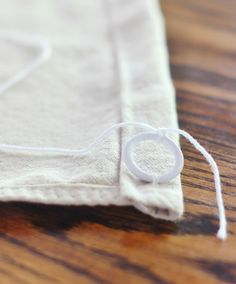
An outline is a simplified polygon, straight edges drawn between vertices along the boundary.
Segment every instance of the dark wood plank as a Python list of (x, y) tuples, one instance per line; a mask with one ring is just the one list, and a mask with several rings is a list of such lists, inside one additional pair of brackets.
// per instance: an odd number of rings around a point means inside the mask
[(218, 224), (213, 183), (211, 171), (202, 157), (185, 140), (181, 141), (186, 161), (182, 177), (186, 206), (185, 216), (179, 223), (174, 223), (156, 220), (144, 215), (132, 208), (104, 207), (75, 207), (49, 206), (21, 203), (0, 203), (0, 271), (1, 283), (136, 283), (236, 283), (236, 134), (236, 8), (236, 2), (232, 0), (221, 1), (217, 0), (204, 1), (186, 0), (179, 1), (163, 0), (162, 4), (166, 18), (172, 73), (177, 91), (177, 98), (180, 126), (188, 131), (194, 136), (212, 153), (220, 167), (224, 191), (224, 196), (229, 224), (229, 239), (224, 243), (215, 238)]

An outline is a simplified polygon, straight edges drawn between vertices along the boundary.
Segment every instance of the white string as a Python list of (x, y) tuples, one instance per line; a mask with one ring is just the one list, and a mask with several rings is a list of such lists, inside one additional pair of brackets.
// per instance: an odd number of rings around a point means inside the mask
[(33, 71), (36, 69), (45, 61), (51, 56), (51, 48), (47, 41), (41, 38), (36, 37), (32, 35), (28, 35), (24, 33), (20, 32), (1, 31), (0, 34), (0, 39), (8, 40), (12, 41), (16, 41), (20, 44), (25, 45), (23, 46), (37, 47), (40, 51), (39, 53), (34, 60), (33, 60), (17, 73), (7, 80), (0, 85), (0, 94), (10, 88), (17, 83), (21, 81), (25, 78)]
[(126, 126), (134, 126), (141, 127), (148, 130), (155, 131), (156, 131), (156, 128), (154, 128), (149, 125), (144, 123), (134, 122), (122, 122), (124, 123), (119, 123), (115, 124), (104, 131), (99, 135), (98, 136), (88, 147), (80, 149), (68, 149), (64, 148), (46, 147), (38, 147), (24, 146), (5, 144), (0, 144), (0, 149), (4, 149), (24, 151), (41, 152), (53, 153), (70, 154), (78, 154), (85, 155), (91, 151), (93, 147), (94, 147), (106, 137), (114, 130)]
[(54, 147), (37, 147), (14, 145), (4, 144), (0, 144), (0, 149), (4, 150), (4, 149), (38, 152), (56, 153), (69, 154), (80, 154), (84, 155), (91, 151), (93, 147), (94, 147), (98, 144), (114, 130), (120, 128), (127, 126), (134, 126), (143, 128), (149, 131), (160, 132), (165, 135), (166, 133), (171, 132), (177, 133), (183, 136), (203, 155), (210, 165), (214, 176), (215, 187), (216, 193), (216, 198), (219, 214), (219, 229), (217, 233), (217, 237), (222, 240), (227, 238), (227, 223), (225, 214), (225, 210), (223, 201), (219, 170), (215, 161), (213, 158), (200, 143), (184, 130), (172, 128), (155, 128), (145, 123), (135, 122), (124, 122), (122, 123), (118, 123), (113, 125), (101, 133), (88, 147), (80, 149), (52, 148)]
[(183, 130), (179, 129), (167, 129), (168, 131), (172, 131), (180, 134), (186, 138), (205, 158), (208, 162), (211, 167), (214, 176), (214, 180), (216, 193), (216, 199), (218, 208), (219, 220), (220, 224), (219, 225), (219, 229), (217, 233), (218, 238), (223, 240), (227, 238), (227, 222), (225, 214), (225, 210), (222, 195), (222, 191), (220, 177), (218, 166), (213, 158), (199, 142), (190, 135), (190, 134)]

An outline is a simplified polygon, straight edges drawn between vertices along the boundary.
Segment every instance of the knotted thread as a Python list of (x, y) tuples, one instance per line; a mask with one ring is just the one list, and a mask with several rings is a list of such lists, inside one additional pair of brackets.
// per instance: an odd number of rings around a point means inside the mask
[[(145, 123), (137, 122), (125, 122), (119, 123), (113, 125), (101, 133), (88, 147), (80, 149), (53, 148), (51, 147), (37, 147), (14, 145), (4, 144), (0, 144), (0, 149), (19, 150), (23, 151), (42, 152), (52, 153), (71, 154), (78, 154), (85, 155), (88, 153), (114, 130), (120, 128), (130, 126), (134, 126), (143, 128), (149, 131), (157, 132), (158, 131), (165, 132), (165, 135), (169, 133), (176, 133), (181, 135), (187, 139), (205, 158), (208, 162), (211, 167), (214, 176), (214, 180), (216, 193), (216, 200), (218, 208), (219, 222), (219, 229), (217, 233), (217, 237), (222, 240), (227, 238), (227, 223), (225, 214), (225, 210), (223, 201), (219, 170), (215, 161), (213, 158), (200, 143), (184, 130), (172, 128), (155, 128)], [(158, 182), (158, 177), (155, 181)]]

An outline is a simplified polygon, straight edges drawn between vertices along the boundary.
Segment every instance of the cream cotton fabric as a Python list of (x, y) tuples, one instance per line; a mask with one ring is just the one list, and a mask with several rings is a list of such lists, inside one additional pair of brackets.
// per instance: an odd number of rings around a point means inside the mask
[[(155, 127), (178, 127), (175, 108), (175, 95), (169, 72), (165, 34), (161, 12), (155, 0), (60, 0), (14, 0), (0, 1), (4, 9), (0, 10), (1, 29), (11, 32), (15, 31), (40, 36), (48, 40), (52, 47), (52, 57), (24, 80), (0, 95), (0, 115), (1, 143), (26, 146), (57, 147), (76, 149), (85, 147), (94, 140), (99, 133), (113, 124), (123, 121), (136, 121), (148, 123)], [(132, 205), (142, 211), (155, 217), (171, 220), (179, 219), (183, 212), (183, 198), (179, 177), (166, 184), (155, 184), (141, 182), (128, 171), (121, 158), (124, 145), (134, 134), (144, 130), (140, 128), (127, 127), (113, 133), (86, 156), (74, 155), (51, 154), (4, 150), (0, 150), (0, 200), (6, 201), (17, 200), (51, 204), (80, 205)], [(1, 39), (0, 48), (0, 77), (1, 83), (26, 65), (37, 55), (37, 48), (23, 45), (14, 40), (10, 41)], [(161, 173), (172, 164), (172, 157), (163, 149), (155, 156), (156, 145), (151, 144), (147, 147), (140, 145), (134, 152), (140, 167), (157, 170)]]

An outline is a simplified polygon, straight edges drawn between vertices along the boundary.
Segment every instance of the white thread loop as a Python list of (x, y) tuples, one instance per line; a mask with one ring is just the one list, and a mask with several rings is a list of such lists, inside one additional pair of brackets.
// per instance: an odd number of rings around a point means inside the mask
[[(142, 135), (143, 140), (147, 140), (147, 136), (150, 138), (150, 131), (155, 136), (162, 137), (161, 141), (169, 141), (165, 139), (169, 139), (166, 134), (170, 132), (179, 134), (183, 136), (203, 155), (210, 165), (214, 176), (215, 187), (216, 191), (216, 198), (219, 214), (219, 229), (217, 233), (217, 237), (223, 240), (227, 238), (227, 223), (225, 214), (225, 210), (223, 202), (221, 185), (219, 171), (216, 163), (213, 158), (197, 140), (193, 138), (190, 134), (183, 130), (171, 128), (162, 128), (156, 129), (149, 125), (144, 123), (134, 122), (125, 122), (121, 123), (115, 124), (101, 133), (87, 148), (79, 149), (52, 148), (48, 147), (34, 147), (4, 144), (0, 144), (0, 149), (4, 150), (16, 150), (38, 152), (56, 153), (67, 154), (80, 154), (84, 155), (89, 152), (106, 137), (114, 130), (120, 128), (127, 126), (134, 126), (143, 128), (149, 131), (149, 132), (144, 132), (135, 136), (128, 142), (125, 148), (126, 150), (123, 154), (123, 158), (127, 163), (127, 155), (131, 157), (130, 155), (131, 148), (127, 146), (139, 135), (139, 142), (140, 140), (140, 135)], [(181, 171), (183, 162), (181, 161), (182, 153), (177, 145), (174, 146), (172, 145), (175, 154), (176, 162), (178, 166), (174, 175), (169, 175), (168, 178), (163, 180), (161, 175), (157, 177), (154, 173), (147, 179), (139, 173), (133, 171), (131, 167), (129, 162), (126, 164), (130, 170), (140, 178), (150, 182), (166, 182), (173, 178)], [(181, 155), (177, 152), (180, 151)]]

